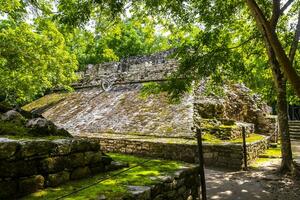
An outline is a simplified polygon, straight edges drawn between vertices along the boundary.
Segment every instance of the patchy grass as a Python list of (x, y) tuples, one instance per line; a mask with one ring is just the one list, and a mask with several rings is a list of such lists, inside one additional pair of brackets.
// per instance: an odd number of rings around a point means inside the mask
[[(233, 143), (242, 143), (243, 141), (243, 139), (241, 138), (230, 140), (222, 140), (211, 134), (207, 133), (205, 135), (204, 133), (202, 140), (205, 142), (217, 144), (228, 142)], [(262, 140), (263, 138), (264, 140), (264, 136), (257, 134), (253, 134), (255, 133), (251, 134), (246, 139), (246, 143), (250, 143)]]
[(261, 154), (260, 157), (265, 158), (281, 158), (281, 146), (279, 145), (276, 147), (267, 149), (264, 154)]
[(181, 162), (161, 160), (153, 159), (148, 162), (144, 162), (148, 159), (134, 156), (119, 154), (115, 154), (111, 153), (107, 154), (115, 160), (129, 163), (129, 167), (133, 167), (139, 163), (144, 163), (140, 166), (136, 167), (114, 177), (113, 175), (119, 173), (127, 168), (103, 174), (99, 174), (89, 178), (76, 181), (71, 181), (59, 187), (53, 188), (47, 188), (34, 193), (24, 198), (24, 200), (45, 199), (55, 199), (63, 195), (67, 194), (76, 190), (80, 188), (85, 187), (105, 178), (112, 177), (99, 183), (93, 186), (74, 194), (64, 198), (66, 200), (72, 200), (99, 199), (99, 196), (105, 195), (106, 199), (119, 199), (124, 196), (128, 195), (127, 188), (128, 185), (143, 186), (151, 185), (159, 181), (157, 178), (159, 176), (165, 176), (173, 173), (181, 168), (185, 165), (188, 165)]
[(279, 144), (277, 147), (271, 147), (265, 151), (266, 152), (258, 156), (260, 157), (251, 162), (250, 167), (255, 169), (268, 165), (270, 165), (270, 163), (273, 163), (281, 159), (281, 148)]
[[(246, 137), (246, 143), (250, 143), (259, 141), (265, 138), (264, 137), (264, 136), (257, 134), (253, 133), (248, 136), (250, 137)], [(237, 138), (239, 139), (230, 140), (230, 142), (235, 143), (242, 143), (243, 141), (243, 139), (241, 138)]]
[(29, 111), (30, 112), (36, 110), (38, 110), (55, 105), (55, 104), (69, 96), (72, 93), (53, 93), (48, 95), (47, 95), (40, 98), (22, 107), (25, 111)]
[(222, 143), (223, 141), (215, 136), (209, 133), (205, 133), (202, 137), (202, 141), (210, 143), (217, 143), (215, 144), (219, 143)]

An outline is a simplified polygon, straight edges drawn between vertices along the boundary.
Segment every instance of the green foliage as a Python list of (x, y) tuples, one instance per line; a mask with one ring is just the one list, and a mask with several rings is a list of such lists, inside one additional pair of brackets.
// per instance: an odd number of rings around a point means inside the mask
[(113, 27), (102, 33), (101, 38), (97, 41), (98, 45), (97, 51), (103, 61), (110, 61), (115, 59), (124, 58), (131, 56), (140, 55), (145, 55), (164, 50), (168, 48), (166, 41), (166, 39), (161, 36), (157, 36), (155, 33), (155, 26), (151, 20), (147, 19), (142, 20), (134, 19), (130, 19), (125, 21), (121, 21), (113, 26)]
[(0, 3), (0, 14), (5, 13), (11, 12), (12, 11), (20, 7), (21, 6), (21, 2), (18, 0), (6, 0)]
[(63, 87), (70, 90), (69, 84), (77, 79), (74, 72), (77, 68), (77, 64), (76, 57), (67, 51), (63, 35), (58, 31), (54, 23), (41, 19), (36, 21), (35, 27), (24, 22), (19, 23), (17, 26), (12, 23), (2, 26), (6, 21), (1, 21), (0, 27), (1, 29), (0, 38), (0, 93), (5, 96), (6, 100), (12, 103), (16, 103), (21, 104), (29, 101), (33, 99), (38, 95), (42, 95), (45, 91), (54, 87)]

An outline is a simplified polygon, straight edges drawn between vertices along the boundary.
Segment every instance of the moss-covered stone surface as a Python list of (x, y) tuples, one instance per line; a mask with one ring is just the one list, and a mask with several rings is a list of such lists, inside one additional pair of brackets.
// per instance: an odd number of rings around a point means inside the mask
[[(193, 96), (188, 94), (183, 97), (180, 103), (171, 103), (169, 97), (164, 93), (145, 97), (141, 97), (141, 84), (129, 84), (127, 85), (115, 86), (111, 91), (103, 92), (97, 88), (86, 90), (80, 90), (70, 94), (50, 94), (22, 108), (29, 110), (35, 110), (43, 107), (47, 108), (42, 113), (44, 117), (53, 122), (60, 127), (64, 128), (74, 135), (94, 133), (100, 134), (105, 133), (111, 133), (127, 135), (142, 135), (162, 137), (193, 137), (193, 132), (190, 130), (193, 125)], [(57, 102), (52, 106), (49, 105)]]
[[(104, 174), (100, 174), (89, 178), (77, 181), (73, 181), (55, 188), (48, 188), (34, 193), (22, 199), (26, 200), (43, 199), (55, 199), (84, 187), (89, 187), (63, 199), (67, 200), (101, 199), (99, 198), (104, 195), (107, 199), (119, 199), (129, 194), (128, 190), (128, 186), (150, 186), (161, 181), (165, 177), (185, 167), (192, 166), (192, 165), (180, 162), (161, 160), (155, 160), (155, 159), (147, 161), (147, 159), (133, 156), (118, 154), (109, 154), (115, 161), (128, 162), (130, 167), (134, 167), (133, 168), (120, 174), (119, 173), (127, 169), (123, 169)], [(90, 187), (87, 186), (94, 184), (95, 182), (96, 184)], [(140, 166), (135, 167), (138, 163)]]
[(41, 113), (47, 109), (48, 109), (66, 98), (67, 97), (71, 95), (73, 93), (55, 93), (47, 95), (46, 95), (22, 107), (22, 109), (23, 109), (30, 112), (34, 112)]

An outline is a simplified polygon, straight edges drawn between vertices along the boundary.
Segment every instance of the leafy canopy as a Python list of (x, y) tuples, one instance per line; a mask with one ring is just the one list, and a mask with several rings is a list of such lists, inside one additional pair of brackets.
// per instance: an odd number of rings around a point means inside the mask
[(54, 87), (62, 87), (69, 88), (69, 84), (75, 80), (76, 80), (75, 70), (77, 69), (77, 61), (75, 56), (71, 53), (67, 51), (63, 35), (59, 32), (55, 24), (48, 20), (41, 19), (36, 21), (34, 25), (30, 25), (25, 22), (16, 22), (11, 19), (9, 20), (1, 20), (0, 25), (0, 91), (2, 98), (9, 102), (21, 104), (29, 101), (42, 94), (47, 90)]

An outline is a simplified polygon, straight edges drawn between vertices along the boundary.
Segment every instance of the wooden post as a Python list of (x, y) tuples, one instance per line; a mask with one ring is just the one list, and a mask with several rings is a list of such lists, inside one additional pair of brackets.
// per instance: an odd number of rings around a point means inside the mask
[(201, 198), (199, 193), (199, 198), (203, 200), (207, 200), (206, 193), (206, 184), (205, 180), (204, 163), (203, 154), (202, 143), (202, 139), (201, 130), (200, 128), (196, 128), (196, 133), (198, 148), (199, 168), (200, 166), (199, 176), (200, 174), (201, 190), (202, 198)]
[(247, 164), (247, 153), (246, 138), (246, 134), (245, 127), (242, 127), (242, 131), (243, 143), (243, 148), (244, 162), (244, 170), (247, 170), (248, 169)]

